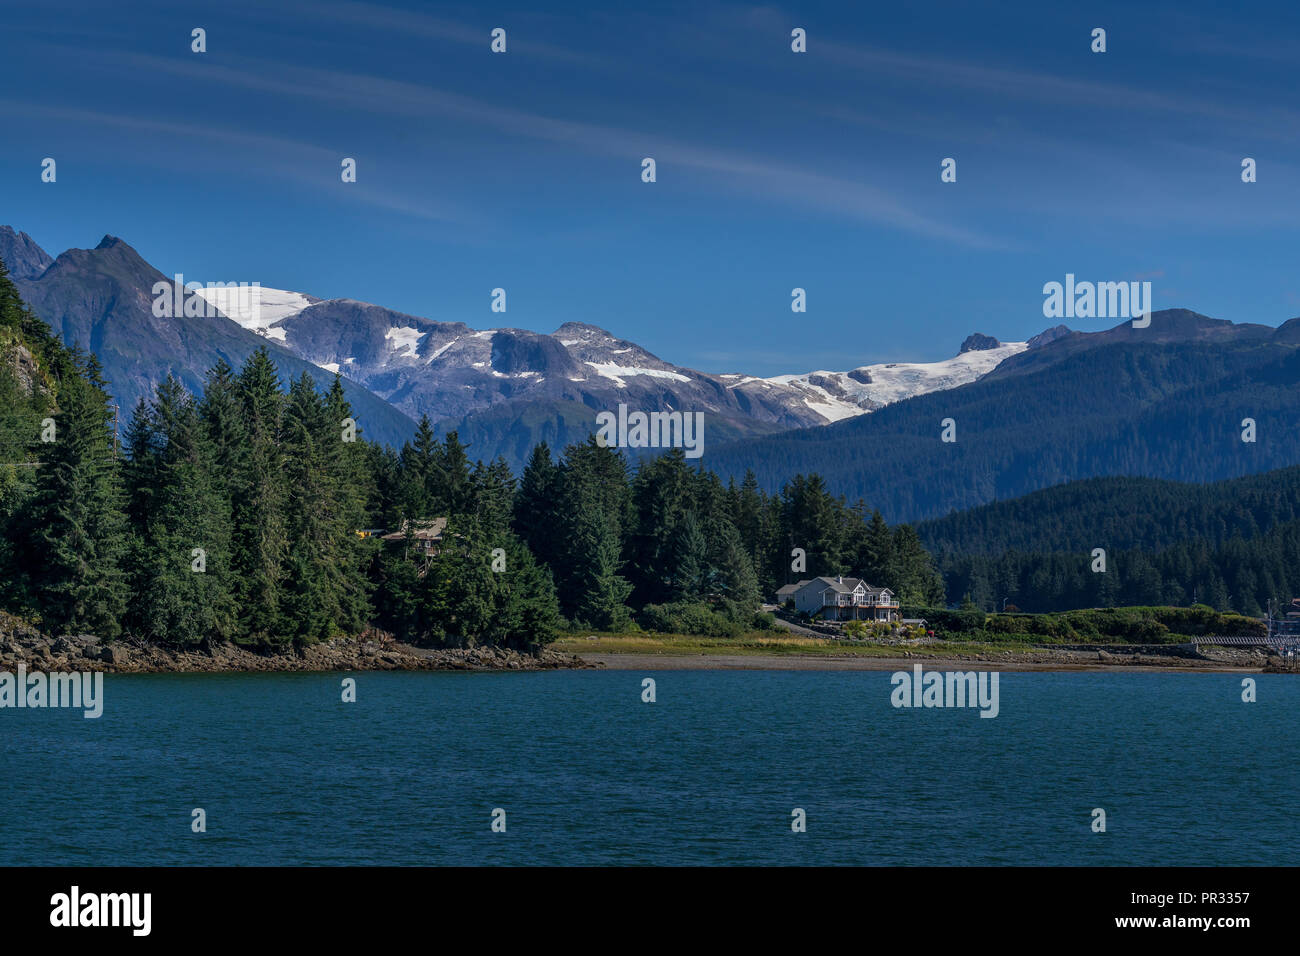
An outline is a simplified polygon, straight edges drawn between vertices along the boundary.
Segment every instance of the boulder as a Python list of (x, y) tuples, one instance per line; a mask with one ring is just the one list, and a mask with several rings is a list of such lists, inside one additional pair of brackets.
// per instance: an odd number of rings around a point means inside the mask
[(105, 663), (115, 666), (120, 666), (126, 663), (126, 652), (120, 647), (109, 645), (101, 648), (99, 659)]

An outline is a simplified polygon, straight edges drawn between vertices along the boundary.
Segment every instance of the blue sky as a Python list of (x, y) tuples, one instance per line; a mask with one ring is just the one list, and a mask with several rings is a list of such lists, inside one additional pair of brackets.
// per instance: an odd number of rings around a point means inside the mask
[[(1293, 97), (1300, 19), (1293, 4), (1253, 5), (1248, 16), (1222, 4), (1170, 3), (829, 4), (546, 4), (546, 13), (510, 5), (244, 1), (4, 3), (0, 50), (8, 79), (0, 99), (0, 221), (28, 232), (52, 254), (117, 234), (163, 271), (203, 281), (254, 281), (324, 297), (349, 296), (434, 319), (550, 331), (568, 320), (596, 323), (677, 363), (707, 370), (765, 374), (948, 357), (972, 330), (1015, 341), (1044, 329), (1042, 285), (1070, 273), (1087, 280), (1151, 279), (1156, 308), (1183, 306), (1217, 317), (1275, 325), (1300, 313), (1300, 276), (1293, 255), (1300, 195), (1300, 106)], [(490, 289), (507, 288), (509, 313), (490, 313)], [(791, 315), (790, 289), (807, 289), (808, 314)], [(357, 158), (358, 183), (340, 182), (341, 158)], [(658, 182), (640, 182), (641, 157), (656, 157)], [(508, 53), (489, 52), (492, 28), (507, 29)], [(208, 53), (190, 52), (191, 28), (206, 28)], [(58, 160), (58, 182), (39, 182), (43, 157)], [(792, 28), (807, 29), (808, 53), (790, 52)], [(1258, 183), (1241, 183), (1241, 159), (1257, 159)], [(942, 158), (957, 159), (957, 183), (940, 183)], [(1094, 26), (1107, 29), (1107, 53), (1089, 51)], [(1075, 328), (1102, 328), (1111, 320), (1076, 320)]]

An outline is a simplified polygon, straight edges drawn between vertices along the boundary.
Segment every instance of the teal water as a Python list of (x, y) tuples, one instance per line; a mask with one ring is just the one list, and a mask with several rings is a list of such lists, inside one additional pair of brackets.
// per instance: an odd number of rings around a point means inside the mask
[[(298, 864), (959, 864), (1236, 865), (1300, 863), (1300, 767), (1296, 762), (1300, 679), (1258, 675), (1258, 703), (1242, 703), (1240, 676), (1145, 673), (1002, 674), (999, 717), (982, 720), (974, 709), (893, 709), (889, 673), (591, 671), (499, 674), (420, 673), (108, 676), (104, 717), (85, 721), (79, 711), (0, 710), (0, 863), (89, 865)], [(340, 702), (340, 680), (356, 677), (358, 702)], [(191, 833), (191, 809), (207, 811), (207, 833)], [(657, 680), (657, 703), (640, 701), (644, 676)], [(1092, 808), (1107, 810), (1107, 833), (1091, 832)], [(807, 833), (790, 831), (795, 806), (807, 811)], [(507, 832), (491, 833), (491, 812), (506, 809)]]

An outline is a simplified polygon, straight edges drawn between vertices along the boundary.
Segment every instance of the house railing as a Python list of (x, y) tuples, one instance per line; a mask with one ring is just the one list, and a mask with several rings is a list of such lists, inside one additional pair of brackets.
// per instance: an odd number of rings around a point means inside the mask
[(844, 595), (830, 596), (823, 595), (823, 606), (836, 606), (845, 607), (849, 606), (866, 607), (876, 607), (897, 609), (899, 605), (898, 599), (885, 599), (853, 598)]

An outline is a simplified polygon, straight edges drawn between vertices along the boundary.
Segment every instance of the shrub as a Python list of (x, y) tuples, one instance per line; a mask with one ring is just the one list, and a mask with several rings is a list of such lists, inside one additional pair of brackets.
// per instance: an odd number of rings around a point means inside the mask
[(640, 620), (646, 629), (660, 632), (712, 637), (734, 637), (744, 633), (745, 627), (739, 622), (715, 611), (706, 605), (687, 602), (675, 602), (659, 605), (648, 605), (641, 611)]

